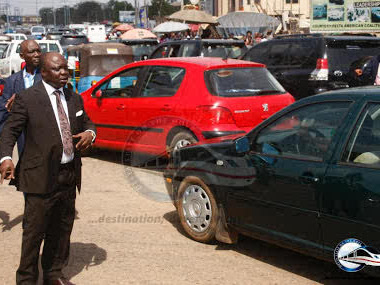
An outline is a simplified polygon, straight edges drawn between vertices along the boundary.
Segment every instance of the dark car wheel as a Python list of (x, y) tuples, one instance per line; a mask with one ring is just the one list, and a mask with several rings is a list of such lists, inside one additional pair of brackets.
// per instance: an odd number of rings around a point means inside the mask
[(193, 144), (197, 142), (197, 139), (189, 132), (183, 131), (176, 134), (171, 141), (169, 147), (169, 153), (170, 153), (175, 150), (189, 145)]
[(214, 240), (215, 236), (218, 219), (218, 207), (213, 194), (207, 185), (200, 179), (196, 177), (186, 177), (179, 186), (178, 195), (178, 207), (177, 209), (182, 226), (188, 235), (193, 239), (199, 242), (206, 243)]

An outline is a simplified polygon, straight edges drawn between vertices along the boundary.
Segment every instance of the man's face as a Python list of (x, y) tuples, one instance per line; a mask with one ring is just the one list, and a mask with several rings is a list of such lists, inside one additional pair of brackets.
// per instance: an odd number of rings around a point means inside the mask
[(45, 65), (41, 70), (41, 74), (44, 81), (54, 87), (58, 89), (65, 86), (68, 80), (68, 75), (69, 75), (67, 63), (63, 56), (58, 53), (52, 53), (46, 55), (46, 61)]
[(33, 41), (28, 41), (24, 43), (22, 43), (21, 54), (20, 52), (20, 57), (25, 60), (27, 66), (33, 65), (34, 67), (38, 67), (40, 63), (41, 50), (37, 42)]

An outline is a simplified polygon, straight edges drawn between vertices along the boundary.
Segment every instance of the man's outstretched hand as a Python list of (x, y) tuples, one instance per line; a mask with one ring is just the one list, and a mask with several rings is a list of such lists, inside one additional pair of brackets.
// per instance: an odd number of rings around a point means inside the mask
[(3, 161), (0, 166), (0, 171), (1, 177), (0, 184), (2, 184), (5, 178), (7, 180), (14, 179), (14, 165), (12, 161), (13, 160), (7, 159)]
[(93, 138), (92, 133), (88, 131), (86, 131), (73, 136), (74, 139), (79, 139), (79, 140), (76, 144), (76, 149), (80, 150), (84, 150), (91, 146)]

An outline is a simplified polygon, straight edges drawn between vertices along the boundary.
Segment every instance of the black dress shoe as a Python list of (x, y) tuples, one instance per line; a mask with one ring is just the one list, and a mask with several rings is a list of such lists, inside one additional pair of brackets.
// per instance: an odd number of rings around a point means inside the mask
[(57, 278), (59, 279), (49, 280), (44, 280), (44, 285), (74, 285), (76, 284), (72, 283), (68, 280), (64, 278)]

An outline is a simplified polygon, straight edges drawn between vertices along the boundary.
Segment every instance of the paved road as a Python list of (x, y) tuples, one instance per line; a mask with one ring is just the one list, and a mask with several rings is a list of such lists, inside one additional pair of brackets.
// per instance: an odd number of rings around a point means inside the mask
[[(253, 239), (242, 237), (237, 245), (226, 245), (219, 243), (208, 245), (198, 243), (187, 238), (181, 229), (173, 205), (168, 202), (157, 202), (166, 199), (162, 173), (136, 169), (131, 170), (122, 164), (120, 153), (102, 151), (92, 157), (83, 158), (83, 189), (77, 200), (78, 218), (75, 223), (72, 236), (70, 261), (66, 271), (67, 275), (75, 284), (241, 284), (359, 284), (359, 276), (342, 272), (333, 264), (327, 263)], [(0, 188), (0, 284), (15, 284), (15, 271), (18, 267), (21, 239), (21, 225), (23, 209), (23, 196), (12, 187), (3, 185)], [(366, 280), (365, 284), (372, 284), (375, 280)]]

